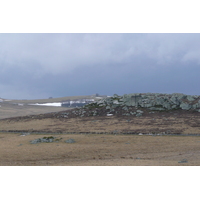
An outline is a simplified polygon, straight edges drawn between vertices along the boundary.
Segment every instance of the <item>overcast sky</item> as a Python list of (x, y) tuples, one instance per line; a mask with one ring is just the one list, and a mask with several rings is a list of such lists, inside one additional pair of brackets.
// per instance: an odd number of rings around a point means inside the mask
[(200, 34), (196, 33), (186, 34), (165, 34), (159, 33), (129, 34), (101, 34), (80, 34), (82, 33), (70, 34), (31, 33), (8, 34), (0, 33), (0, 97), (12, 99), (24, 99), (43, 98), (82, 95), (88, 95), (97, 93), (104, 95), (111, 95), (116, 94), (121, 95), (129, 93), (157, 92), (160, 93), (180, 93), (200, 95)]

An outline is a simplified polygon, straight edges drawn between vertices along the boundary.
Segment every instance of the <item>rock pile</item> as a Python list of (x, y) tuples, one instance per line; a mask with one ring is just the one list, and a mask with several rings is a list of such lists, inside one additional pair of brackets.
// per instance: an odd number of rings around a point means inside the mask
[(145, 110), (149, 110), (149, 113), (153, 113), (156, 111), (184, 110), (191, 110), (195, 111), (200, 112), (200, 96), (196, 95), (187, 95), (179, 93), (168, 94), (154, 93), (134, 93), (132, 94), (126, 94), (122, 96), (114, 95), (111, 97), (104, 98), (92, 103), (88, 104), (81, 108), (73, 110), (72, 113), (65, 113), (63, 117), (68, 117), (68, 114), (70, 114), (81, 117), (88, 116), (103, 116), (108, 115), (106, 116), (119, 115), (124, 115), (128, 116), (133, 115), (138, 116), (136, 117), (142, 116)]
[(44, 143), (48, 143), (57, 142), (61, 140), (63, 138), (59, 138), (59, 139), (55, 137), (51, 136), (50, 137), (46, 137), (40, 138), (30, 141), (31, 144)]
[(151, 110), (156, 110), (160, 111), (165, 110), (179, 109), (190, 110), (190, 109), (199, 111), (200, 107), (200, 96), (196, 95), (188, 95), (177, 93), (170, 94), (150, 93), (143, 93), (145, 94), (138, 93), (135, 93), (131, 94), (126, 94), (122, 96), (114, 95), (115, 96), (109, 98), (103, 99), (95, 103), (99, 106), (106, 106), (109, 108), (115, 108), (119, 106), (132, 106), (137, 107), (148, 108)]

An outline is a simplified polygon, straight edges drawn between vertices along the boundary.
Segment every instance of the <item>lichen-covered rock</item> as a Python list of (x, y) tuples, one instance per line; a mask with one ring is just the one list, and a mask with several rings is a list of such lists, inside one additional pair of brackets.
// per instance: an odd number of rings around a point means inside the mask
[(128, 111), (128, 107), (126, 106), (121, 108), (124, 109), (122, 110)]
[(106, 106), (106, 110), (110, 110), (112, 108), (110, 106)]
[(187, 100), (190, 101), (194, 101), (195, 100), (193, 96), (187, 95)]
[[(129, 94), (126, 94), (122, 96), (114, 95), (113, 97), (109, 97), (97, 100), (97, 101), (87, 105), (81, 109), (87, 110), (84, 112), (80, 110), (78, 113), (75, 111), (73, 111), (73, 114), (81, 116), (91, 116), (104, 115), (104, 116), (108, 113), (112, 113), (113, 115), (118, 114), (127, 116), (132, 115), (142, 114), (142, 113), (135, 111), (140, 109), (141, 108), (146, 108), (153, 111), (167, 111), (175, 109), (192, 110), (196, 110), (197, 112), (200, 108), (200, 96), (196, 95), (187, 95), (180, 93), (167, 94), (157, 93), (133, 93)], [(97, 109), (97, 112), (93, 110)]]
[(190, 104), (186, 103), (181, 103), (180, 106), (183, 110), (188, 110), (192, 108), (192, 106)]
[(51, 137), (46, 137), (40, 138), (30, 141), (31, 144), (44, 143), (48, 143), (57, 142), (61, 140), (63, 138), (57, 139), (56, 137), (50, 136)]
[(137, 113), (142, 113), (140, 114), (144, 113), (144, 112), (140, 110), (136, 110)]
[(64, 142), (66, 143), (73, 143), (77, 142), (73, 139), (69, 139)]

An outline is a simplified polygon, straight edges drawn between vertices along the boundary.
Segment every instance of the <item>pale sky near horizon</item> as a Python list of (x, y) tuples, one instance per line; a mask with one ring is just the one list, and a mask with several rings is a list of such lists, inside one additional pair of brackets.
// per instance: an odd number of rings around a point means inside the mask
[(127, 93), (144, 92), (173, 93), (182, 93), (200, 95), (200, 81), (199, 77), (200, 71), (200, 34), (196, 33), (165, 33), (145, 33), (141, 34), (135, 33), (111, 33), (105, 34), (101, 33), (97, 34), (93, 33), (88, 34), (74, 33), (32, 33), (34, 34), (26, 33), (11, 34), (0, 33), (0, 97), (4, 98), (19, 99), (24, 99), (56, 97), (80, 95), (88, 95), (96, 93), (110, 95), (117, 94), (122, 95)]

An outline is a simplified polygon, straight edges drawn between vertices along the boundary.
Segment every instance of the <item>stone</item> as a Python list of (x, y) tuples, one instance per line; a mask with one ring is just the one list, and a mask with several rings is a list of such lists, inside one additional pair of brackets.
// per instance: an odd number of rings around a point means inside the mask
[(171, 106), (169, 102), (164, 102), (162, 106), (168, 110), (172, 109), (171, 108)]
[(144, 112), (140, 110), (136, 110), (137, 113), (142, 113), (140, 114), (144, 113)]
[(64, 142), (66, 143), (73, 143), (77, 142), (73, 139), (69, 139)]
[(184, 99), (188, 96), (180, 93), (176, 93), (175, 95), (179, 101), (180, 100)]
[(118, 104), (114, 104), (113, 103), (112, 108), (116, 108), (120, 105)]
[(195, 100), (191, 95), (187, 95), (187, 100), (190, 101), (194, 101)]
[(137, 113), (135, 112), (130, 112), (131, 115), (135, 115)]
[(53, 141), (57, 138), (56, 137), (50, 136), (51, 137), (46, 137), (40, 138), (30, 141), (31, 144), (44, 143), (48, 143), (55, 142)]
[(170, 99), (170, 101), (173, 103), (171, 104), (179, 105), (180, 103), (177, 97), (176, 96), (172, 96)]
[(106, 106), (106, 110), (110, 110), (112, 108), (110, 106)]
[(122, 107), (123, 110), (128, 111), (128, 107), (124, 106), (126, 107)]
[(137, 94), (133, 94), (125, 95), (123, 97), (124, 104), (127, 106), (136, 106), (137, 107), (138, 106), (140, 101), (142, 100), (142, 96), (141, 95), (136, 93)]
[(187, 163), (189, 162), (185, 159), (180, 160), (182, 161), (178, 161), (178, 163)]
[(115, 95), (114, 93), (113, 98), (118, 98), (119, 97), (116, 93)]
[(171, 108), (174, 109), (178, 108), (177, 105), (172, 105)]
[(144, 107), (149, 108), (153, 106), (153, 104), (152, 103), (148, 103), (141, 106)]
[(198, 103), (194, 104), (192, 106), (193, 109), (196, 109), (200, 107)]
[(114, 100), (113, 103), (114, 104), (119, 104), (119, 101), (118, 100)]
[(183, 110), (187, 110), (191, 109), (192, 106), (190, 104), (186, 103), (181, 103), (180, 106)]

